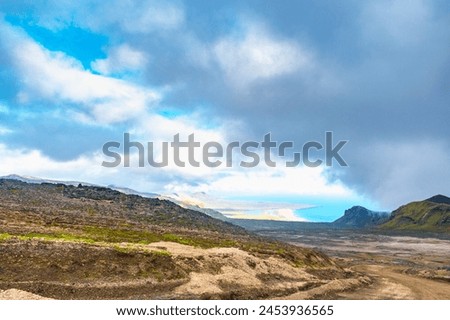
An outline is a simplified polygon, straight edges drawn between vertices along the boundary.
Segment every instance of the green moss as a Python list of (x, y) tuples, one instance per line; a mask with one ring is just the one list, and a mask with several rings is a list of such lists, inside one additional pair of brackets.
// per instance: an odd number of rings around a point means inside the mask
[(95, 243), (95, 241), (91, 239), (82, 237), (76, 235), (63, 233), (51, 233), (47, 234), (41, 233), (28, 233), (21, 235), (17, 236), (18, 239), (23, 240), (40, 239), (46, 241), (58, 241), (58, 240), (71, 242), (84, 243), (91, 244)]
[(169, 257), (171, 256), (170, 252), (169, 252), (165, 250), (148, 250), (144, 248), (128, 244), (128, 245), (123, 246), (119, 245), (114, 245), (113, 248), (116, 251), (125, 254), (145, 253), (146, 255), (150, 255), (162, 257), (165, 256)]
[(299, 268), (303, 268), (307, 266), (305, 262), (306, 261), (300, 260), (295, 260), (294, 262), (293, 260), (294, 267)]
[(137, 250), (130, 247), (125, 247), (117, 245), (115, 245), (114, 244), (113, 249), (116, 251), (121, 253), (128, 254), (132, 253), (137, 252)]
[(6, 241), (12, 238), (12, 236), (10, 234), (6, 233), (0, 233), (0, 242), (5, 241)]
[(151, 251), (152, 254), (159, 256), (171, 256), (171, 253), (169, 251), (163, 250), (154, 250), (156, 251)]

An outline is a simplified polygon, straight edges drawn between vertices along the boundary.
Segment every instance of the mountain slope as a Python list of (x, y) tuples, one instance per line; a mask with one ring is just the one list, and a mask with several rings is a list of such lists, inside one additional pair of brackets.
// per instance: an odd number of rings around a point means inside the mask
[(346, 210), (343, 216), (331, 223), (333, 226), (343, 228), (363, 228), (372, 227), (380, 224), (386, 221), (389, 217), (389, 213), (385, 212), (377, 212), (369, 210), (361, 206), (355, 206)]
[(108, 188), (91, 185), (87, 186), (79, 184), (78, 186), (53, 183), (44, 183), (38, 184), (28, 183), (17, 180), (10, 180), (0, 179), (0, 193), (1, 199), (0, 208), (6, 210), (19, 207), (23, 215), (27, 215), (29, 219), (34, 218), (36, 222), (42, 222), (46, 224), (52, 221), (52, 225), (64, 224), (83, 225), (118, 225), (118, 223), (132, 227), (144, 225), (149, 228), (159, 229), (163, 227), (168, 230), (172, 229), (176, 230), (194, 232), (213, 232), (224, 231), (236, 235), (242, 235), (246, 234), (245, 230), (225, 222), (214, 219), (205, 214), (196, 211), (183, 208), (167, 200), (162, 200), (154, 198), (148, 198), (132, 194), (127, 194)]
[[(196, 211), (183, 208), (169, 201), (126, 194), (107, 188), (95, 186), (69, 185), (50, 183), (35, 184), (14, 180), (0, 179), (0, 291), (14, 288), (58, 299), (131, 299), (218, 298), (259, 298), (280, 295), (298, 291), (300, 283), (308, 287), (325, 284), (329, 281), (328, 271), (335, 277), (347, 277), (346, 273), (326, 256), (317, 251), (282, 243), (255, 235), (240, 227), (215, 219)], [(307, 270), (321, 270), (323, 277)]]
[[(146, 198), (158, 198), (164, 200), (168, 200), (184, 208), (189, 209), (196, 211), (201, 212), (213, 218), (218, 219), (224, 221), (231, 221), (221, 213), (215, 210), (201, 207), (197, 205), (184, 201), (178, 199), (169, 195), (162, 195), (155, 193), (143, 192), (137, 191), (133, 189), (114, 185), (108, 185), (107, 188), (129, 195), (137, 195)], [(63, 181), (47, 179), (43, 179), (35, 177), (18, 175), (16, 174), (9, 175), (0, 177), (0, 179), (9, 180), (15, 180), (28, 183), (40, 184), (44, 183), (55, 184), (61, 184), (74, 186), (83, 185), (81, 186), (100, 187), (102, 186), (93, 184), (77, 181)]]
[(442, 195), (438, 195), (422, 201), (416, 201), (400, 207), (393, 212), (391, 218), (387, 222), (380, 226), (381, 228), (386, 229), (411, 230), (434, 231), (443, 232), (450, 232), (450, 198)]

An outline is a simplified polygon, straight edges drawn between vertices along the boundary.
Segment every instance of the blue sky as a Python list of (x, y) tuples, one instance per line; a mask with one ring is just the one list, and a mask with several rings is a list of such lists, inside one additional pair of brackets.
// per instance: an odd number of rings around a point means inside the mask
[[(440, 193), (448, 194), (450, 189), (450, 34), (450, 4), (445, 0), (317, 1), (109, 1), (5, 1), (0, 6), (0, 175), (18, 174), (65, 180), (78, 180), (107, 185), (121, 185), (143, 191), (167, 194), (175, 193), (188, 197), (205, 192), (202, 205), (216, 206), (225, 204), (242, 216), (319, 221), (333, 220), (342, 214), (345, 208), (358, 204), (377, 210), (392, 210), (402, 204)], [(193, 132), (200, 141), (260, 141), (268, 131), (277, 141), (291, 141), (300, 146), (308, 140), (322, 141), (325, 131), (333, 131), (337, 140), (350, 140), (342, 152), (349, 167), (285, 168), (280, 164), (277, 168), (176, 168), (105, 168), (100, 165), (105, 158), (101, 151), (105, 141), (122, 141), (124, 132), (130, 132), (136, 141), (171, 141), (174, 133), (186, 137)]]

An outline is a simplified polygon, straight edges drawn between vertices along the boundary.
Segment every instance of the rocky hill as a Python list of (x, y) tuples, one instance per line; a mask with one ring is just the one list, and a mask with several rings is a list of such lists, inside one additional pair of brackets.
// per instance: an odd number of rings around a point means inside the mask
[(389, 213), (385, 212), (375, 212), (361, 206), (355, 206), (346, 210), (343, 216), (331, 223), (334, 227), (347, 228), (366, 228), (375, 226), (383, 223), (387, 221), (389, 217)]
[(16, 180), (0, 179), (0, 290), (16, 289), (51, 298), (62, 299), (125, 299), (220, 298), (263, 298), (281, 296), (323, 285), (334, 279), (341, 279), (345, 282), (349, 274), (338, 267), (328, 257), (317, 251), (286, 244), (255, 235), (240, 227), (213, 218), (200, 212), (183, 208), (169, 201), (143, 197), (97, 186), (69, 185), (54, 183), (28, 183)]
[(422, 201), (412, 202), (399, 208), (392, 212), (391, 218), (385, 223), (379, 226), (384, 229), (388, 229), (420, 231), (450, 232), (450, 198), (442, 195), (437, 195)]
[(425, 200), (426, 201), (435, 203), (440, 204), (449, 204), (450, 206), (450, 198), (439, 194), (440, 195), (436, 195), (430, 198)]

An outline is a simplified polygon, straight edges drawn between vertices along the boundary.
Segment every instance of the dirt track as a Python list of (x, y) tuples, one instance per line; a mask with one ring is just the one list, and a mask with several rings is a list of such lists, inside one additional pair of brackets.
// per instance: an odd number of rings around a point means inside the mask
[(345, 292), (338, 295), (338, 298), (349, 299), (418, 299), (435, 300), (450, 299), (450, 283), (442, 281), (428, 279), (408, 274), (402, 273), (402, 269), (390, 266), (376, 265), (360, 265), (352, 268), (353, 270), (367, 274), (374, 278), (373, 284), (367, 287), (356, 290), (352, 292)]

